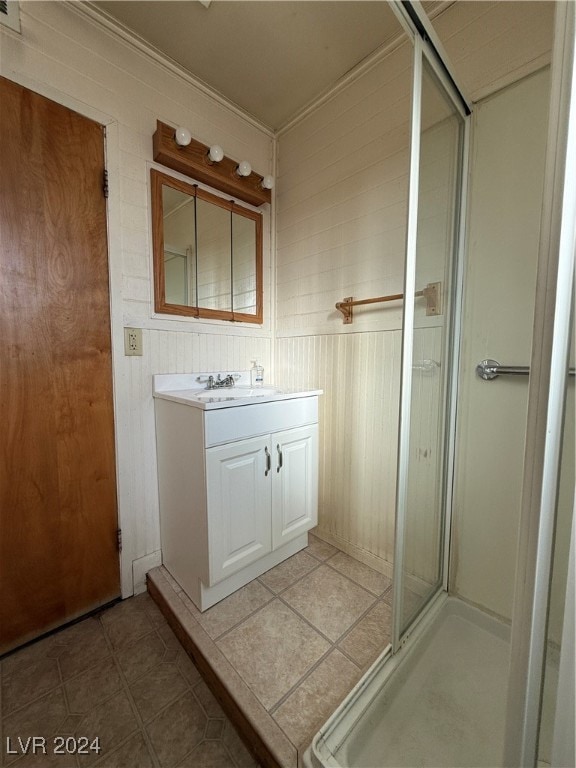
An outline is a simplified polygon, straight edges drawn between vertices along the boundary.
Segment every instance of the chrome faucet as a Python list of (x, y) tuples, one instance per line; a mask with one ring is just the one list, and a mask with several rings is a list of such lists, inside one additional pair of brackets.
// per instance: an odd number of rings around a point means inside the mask
[(211, 375), (208, 377), (206, 389), (212, 389), (229, 388), (234, 387), (235, 383), (235, 377), (231, 374), (227, 375), (223, 380), (220, 375), (219, 373), (216, 379)]

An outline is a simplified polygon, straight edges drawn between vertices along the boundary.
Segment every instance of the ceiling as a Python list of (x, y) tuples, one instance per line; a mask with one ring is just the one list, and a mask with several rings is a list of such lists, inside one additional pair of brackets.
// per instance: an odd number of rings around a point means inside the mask
[[(388, 3), (382, 0), (214, 0), (208, 5), (197, 0), (98, 0), (90, 5), (107, 14), (267, 127), (277, 131), (367, 57), (399, 36), (401, 28)], [(424, 3), (428, 10), (439, 3)]]

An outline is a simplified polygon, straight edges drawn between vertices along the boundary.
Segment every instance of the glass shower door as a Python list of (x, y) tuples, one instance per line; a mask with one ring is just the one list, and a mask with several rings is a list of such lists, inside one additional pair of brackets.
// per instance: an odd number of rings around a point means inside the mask
[(457, 272), (464, 149), (467, 123), (464, 110), (443, 73), (426, 51), (425, 45), (418, 38), (415, 43), (415, 67), (412, 130), (412, 150), (404, 305), (402, 374), (396, 527), (394, 614), (394, 648), (398, 647), (407, 628), (444, 583), (445, 524), (451, 481), (451, 452), (454, 418), (452, 403), (454, 360), (457, 344), (455, 319), (456, 315)]

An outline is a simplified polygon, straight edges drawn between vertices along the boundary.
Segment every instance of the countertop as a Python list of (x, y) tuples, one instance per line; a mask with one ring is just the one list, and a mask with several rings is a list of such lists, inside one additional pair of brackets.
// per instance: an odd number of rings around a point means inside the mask
[[(288, 400), (298, 398), (317, 396), (323, 393), (322, 389), (301, 390), (266, 384), (261, 387), (251, 387), (249, 383), (249, 372), (242, 372), (233, 375), (238, 378), (237, 383), (234, 387), (208, 390), (205, 386), (199, 386), (198, 378), (206, 378), (210, 375), (217, 377), (218, 373), (166, 374), (158, 374), (153, 376), (153, 397), (173, 401), (204, 410), (210, 410), (235, 407), (240, 407), (262, 403)], [(222, 373), (222, 378), (228, 374)]]

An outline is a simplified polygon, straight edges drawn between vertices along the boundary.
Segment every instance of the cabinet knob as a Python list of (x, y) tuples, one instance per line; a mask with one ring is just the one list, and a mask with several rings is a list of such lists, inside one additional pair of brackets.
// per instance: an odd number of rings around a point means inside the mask
[(277, 472), (279, 473), (283, 465), (283, 456), (282, 451), (279, 444), (277, 444), (278, 457), (278, 461)]

